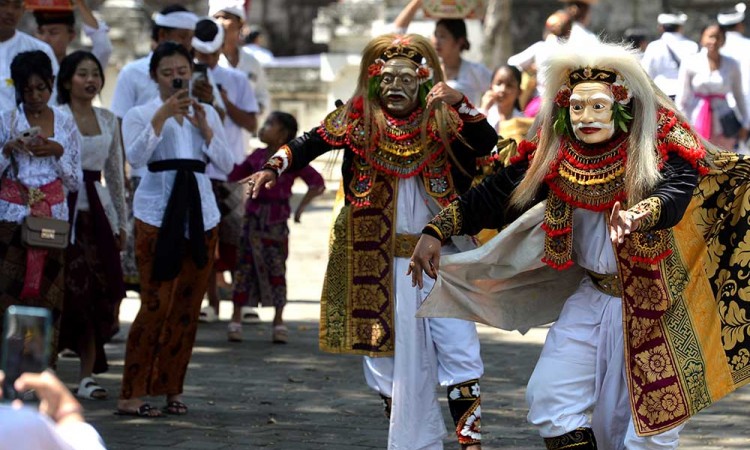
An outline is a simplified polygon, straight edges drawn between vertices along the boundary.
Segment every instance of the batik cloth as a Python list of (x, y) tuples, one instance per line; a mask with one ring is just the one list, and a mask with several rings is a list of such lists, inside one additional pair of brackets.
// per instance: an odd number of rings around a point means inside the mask
[(268, 216), (270, 207), (261, 207), (258, 214), (248, 214), (245, 218), (241, 239), (238, 265), (234, 278), (234, 286), (233, 301), (236, 306), (272, 306), (278, 308), (285, 306), (287, 299), (286, 270), (286, 262), (289, 252), (289, 230), (286, 222), (269, 223)]
[(184, 380), (195, 340), (201, 303), (207, 288), (209, 276), (213, 274), (213, 251), (218, 238), (215, 228), (205, 232), (205, 242), (208, 250), (209, 263), (199, 270), (188, 252), (183, 253), (181, 270), (176, 278), (166, 281), (154, 281), (152, 277), (155, 249), (159, 229), (136, 219), (136, 257), (139, 268), (141, 285), (141, 306), (128, 334), (120, 398), (127, 399), (144, 396), (175, 395), (182, 393)]

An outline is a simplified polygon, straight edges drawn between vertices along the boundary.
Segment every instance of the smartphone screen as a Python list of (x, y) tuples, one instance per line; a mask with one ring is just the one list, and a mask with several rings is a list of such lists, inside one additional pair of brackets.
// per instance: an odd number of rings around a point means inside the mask
[(5, 379), (3, 385), (3, 399), (12, 400), (18, 398), (20, 394), (12, 387), (16, 379), (25, 372), (40, 372), (46, 369), (48, 365), (52, 326), (51, 313), (48, 309), (13, 305), (6, 310), (5, 317), (5, 326), (2, 338), (2, 351), (0, 359), (0, 368), (5, 372)]

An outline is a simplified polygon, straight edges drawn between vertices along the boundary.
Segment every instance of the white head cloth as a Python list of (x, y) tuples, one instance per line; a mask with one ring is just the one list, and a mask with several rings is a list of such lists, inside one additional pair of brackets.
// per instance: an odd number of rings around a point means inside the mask
[(663, 13), (658, 15), (657, 20), (658, 24), (663, 25), (677, 25), (681, 26), (685, 24), (688, 18), (686, 14), (682, 13), (678, 14), (669, 14)]
[(199, 20), (199, 22), (206, 21), (210, 21), (216, 24), (218, 30), (216, 35), (212, 41), (207, 42), (200, 40), (196, 35), (192, 39), (192, 47), (198, 52), (206, 54), (212, 54), (221, 49), (223, 45), (225, 34), (223, 26), (211, 17), (204, 17)]
[(213, 16), (217, 13), (222, 11), (239, 17), (242, 21), (246, 21), (246, 13), (244, 3), (242, 0), (209, 0), (209, 15)]
[(184, 11), (176, 11), (166, 14), (157, 13), (152, 17), (157, 26), (180, 29), (194, 30), (199, 17), (192, 12)]
[(746, 7), (745, 3), (739, 3), (735, 5), (735, 11), (728, 13), (719, 13), (717, 16), (717, 22), (722, 26), (730, 26), (738, 24), (744, 21), (745, 17), (745, 13)]

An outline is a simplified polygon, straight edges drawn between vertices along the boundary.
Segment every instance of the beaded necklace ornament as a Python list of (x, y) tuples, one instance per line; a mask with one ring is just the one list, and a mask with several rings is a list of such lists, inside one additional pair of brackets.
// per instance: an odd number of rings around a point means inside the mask
[(550, 171), (545, 177), (545, 182), (550, 189), (542, 227), (546, 233), (544, 262), (558, 271), (572, 266), (572, 244), (573, 208), (582, 208), (598, 212), (609, 211), (616, 201), (624, 202), (627, 198), (624, 188), (624, 177), (627, 158), (628, 134), (621, 133), (612, 140), (604, 144), (586, 145), (574, 139), (562, 138), (558, 156), (551, 166)]
[[(410, 178), (418, 175), (422, 176), (427, 193), (443, 204), (454, 200), (449, 194), (453, 192), (453, 182), (450, 172), (451, 166), (447, 153), (440, 137), (437, 124), (432, 113), (427, 123), (426, 139), (422, 139), (421, 125), (425, 111), (419, 107), (406, 118), (396, 118), (383, 111), (385, 119), (385, 127), (370, 147), (365, 138), (365, 125), (361, 108), (361, 99), (354, 99), (354, 107), (349, 114), (343, 107), (328, 115), (318, 130), (319, 135), (328, 143), (334, 146), (348, 146), (356, 156), (353, 167), (354, 172), (347, 199), (356, 206), (368, 206), (371, 202), (370, 195), (378, 172), (399, 178)], [(454, 110), (449, 110), (449, 114), (457, 114)], [(449, 141), (455, 141), (455, 134)], [(457, 133), (463, 128), (461, 124)]]

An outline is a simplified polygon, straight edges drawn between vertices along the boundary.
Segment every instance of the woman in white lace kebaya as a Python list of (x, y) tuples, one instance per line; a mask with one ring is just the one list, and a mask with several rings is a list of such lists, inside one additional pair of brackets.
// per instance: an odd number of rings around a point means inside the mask
[[(126, 237), (124, 183), (122, 147), (118, 121), (115, 115), (106, 109), (94, 107), (92, 103), (104, 84), (104, 75), (100, 62), (91, 52), (76, 51), (62, 59), (57, 81), (58, 103), (73, 116), (82, 138), (82, 151), (83, 185), (78, 194), (75, 203), (74, 240), (66, 249), (65, 296), (60, 332), (59, 349), (72, 348), (80, 357), (80, 381), (76, 395), (81, 398), (104, 399), (108, 392), (92, 379), (92, 373), (103, 373), (109, 369), (103, 346), (117, 330), (117, 313), (119, 304), (125, 293), (120, 255)], [(100, 181), (104, 171), (105, 185)]]
[[(64, 252), (24, 246), (21, 241), (21, 224), (27, 216), (51, 217), (65, 221), (70, 216), (65, 194), (78, 190), (81, 179), (80, 153), (81, 141), (72, 117), (61, 109), (48, 105), (53, 89), (53, 74), (50, 58), (42, 51), (32, 51), (18, 54), (11, 63), (11, 77), (16, 91), (17, 107), (0, 113), (0, 174), (0, 268), (0, 316), (4, 316), (7, 307), (16, 304), (45, 307), (52, 311), (54, 329), (51, 349), (56, 349), (58, 328), (63, 299)], [(56, 352), (50, 351), (50, 365), (55, 366)], [(24, 132), (34, 127), (34, 131)]]
[[(682, 60), (678, 76), (678, 89), (675, 101), (678, 107), (690, 120), (691, 124), (700, 135), (714, 144), (726, 150), (734, 150), (738, 136), (741, 143), (747, 139), (750, 117), (742, 90), (740, 66), (738, 61), (719, 52), (725, 41), (725, 33), (717, 23), (705, 27), (701, 35), (701, 52)], [(731, 118), (734, 113), (738, 123), (734, 130), (729, 130), (727, 118)], [(736, 107), (730, 108), (727, 97), (730, 93), (734, 97)]]

